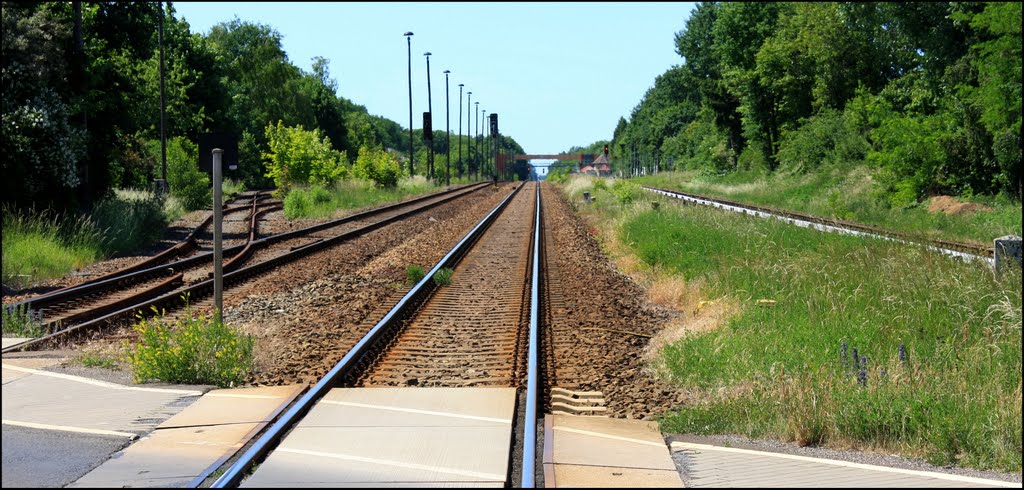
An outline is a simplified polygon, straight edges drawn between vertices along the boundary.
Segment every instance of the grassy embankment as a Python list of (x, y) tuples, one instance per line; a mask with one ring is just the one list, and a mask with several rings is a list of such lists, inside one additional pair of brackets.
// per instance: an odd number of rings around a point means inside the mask
[[(655, 197), (626, 182), (595, 184), (588, 178), (570, 180), (564, 187), (576, 203), (585, 189), (598, 199), (592, 206), (578, 206), (620, 268), (647, 287), (649, 300), (672, 306), (683, 314), (652, 342), (651, 365), (657, 374), (691, 391), (699, 403), (663, 417), (663, 431), (710, 434), (734, 433), (840, 447), (878, 448), (943, 464), (1021, 471), (1021, 272), (1016, 268), (997, 279), (981, 261), (969, 263), (914, 247), (873, 239), (826, 233), (707, 208), (680, 205), (678, 201)], [(651, 201), (661, 202), (655, 211)]]
[(966, 201), (986, 206), (992, 210), (950, 215), (939, 212), (928, 212), (928, 201), (905, 208), (893, 208), (883, 197), (878, 186), (865, 167), (851, 170), (836, 170), (797, 175), (782, 173), (767, 175), (760, 173), (734, 173), (721, 176), (701, 175), (694, 171), (664, 173), (633, 179), (640, 184), (728, 199), (750, 204), (781, 208), (814, 215), (849, 220), (946, 240), (973, 241), (991, 245), (994, 238), (1009, 234), (1022, 235), (1022, 222), (1021, 202), (1002, 196), (976, 196)]

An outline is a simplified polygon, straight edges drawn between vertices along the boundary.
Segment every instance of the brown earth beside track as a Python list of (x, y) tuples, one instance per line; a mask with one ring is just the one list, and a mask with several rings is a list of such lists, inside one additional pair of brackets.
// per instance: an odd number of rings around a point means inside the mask
[(647, 419), (689, 401), (688, 394), (654, 378), (645, 361), (644, 350), (648, 342), (677, 314), (664, 308), (648, 304), (643, 289), (617, 270), (602, 251), (583, 220), (576, 214), (562, 193), (546, 183), (542, 188), (547, 237), (547, 261), (557, 278), (549, 282), (552, 326), (544, 335), (545, 349), (544, 358), (548, 385), (583, 391), (601, 391), (607, 401), (608, 416), (624, 418)]
[[(405, 269), (410, 264), (420, 265), (426, 270), (435, 263), (511, 190), (510, 186), (502, 186), (499, 190), (485, 189), (375, 231), (302, 260), (276, 269), (260, 278), (226, 291), (224, 301), (225, 321), (256, 337), (257, 371), (249, 378), (249, 382), (262, 385), (318, 381), (371, 328), (408, 288)], [(196, 311), (209, 310), (208, 300), (193, 305)], [(118, 337), (129, 338), (134, 334), (124, 328)]]

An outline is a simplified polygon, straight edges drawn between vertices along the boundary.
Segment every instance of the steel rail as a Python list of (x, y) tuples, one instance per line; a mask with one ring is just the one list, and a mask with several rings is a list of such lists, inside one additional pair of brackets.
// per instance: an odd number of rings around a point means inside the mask
[[(117, 276), (112, 274), (81, 284), (5, 305), (11, 311), (17, 307), (42, 308), (83, 296), (138, 282), (154, 275), (166, 275), (168, 269), (181, 270), (212, 259), (213, 252), (206, 252), (180, 260)], [(425, 200), (463, 191), (471, 192), (485, 186), (485, 182), (480, 184), (463, 186), (364, 211), (326, 222), (270, 236), (263, 239), (269, 244), (329, 228), (389, 211)], [(246, 245), (241, 244), (224, 248), (223, 253), (228, 256), (244, 249)], [(204, 225), (200, 225), (189, 238), (180, 243), (176, 247), (194, 239), (194, 234)], [(262, 203), (262, 205), (280, 203)], [(207, 220), (212, 220), (212, 214)]]
[(994, 261), (994, 249), (975, 244), (937, 239), (918, 238), (909, 234), (849, 221), (813, 216), (794, 212), (746, 204), (733, 201), (647, 186), (641, 186), (643, 189), (686, 201), (712, 206), (734, 211), (753, 214), (763, 217), (775, 217), (802, 226), (807, 226), (823, 231), (831, 231), (850, 234), (859, 234), (911, 244), (921, 245), (933, 250), (950, 255), (970, 260), (979, 259)]
[(382, 336), (387, 331), (403, 319), (408, 312), (415, 309), (430, 289), (434, 274), (442, 268), (452, 266), (473, 246), (523, 186), (519, 185), (491, 211), (415, 285), (399, 301), (319, 382), (311, 388), (293, 405), (229, 468), (213, 483), (212, 488), (224, 488), (237, 486), (252, 465), (266, 456), (280, 441), (284, 434), (308, 412), (318, 400), (328, 393), (335, 384), (351, 372), (363, 357)]
[[(458, 189), (464, 192), (447, 192), (431, 195), (442, 199), (329, 238), (318, 240), (296, 248), (288, 252), (259, 263), (255, 264), (224, 274), (223, 278), (225, 288), (260, 273), (299, 259), (317, 251), (365, 234), (389, 224), (433, 207), (485, 188), (485, 184), (469, 186)], [(52, 341), (56, 337), (100, 327), (121, 318), (130, 316), (137, 311), (145, 311), (149, 309), (171, 309), (184, 303), (183, 296), (190, 299), (203, 297), (213, 293), (213, 278), (182, 288), (88, 321), (50, 334), (6, 347), (0, 352), (5, 353), (23, 350)], [(280, 235), (276, 235), (251, 242), (254, 246), (262, 246)], [(244, 245), (239, 245), (231, 249), (242, 249)], [(371, 212), (380, 213), (382, 208)], [(388, 210), (396, 206), (387, 206)], [(413, 202), (424, 200), (419, 198)]]
[(526, 402), (523, 429), (523, 450), (521, 484), (522, 488), (535, 488), (536, 430), (538, 391), (539, 310), (539, 296), (541, 276), (540, 269), (540, 262), (542, 258), (540, 241), (542, 224), (540, 181), (536, 185), (536, 197), (532, 262), (529, 338), (528, 349)]

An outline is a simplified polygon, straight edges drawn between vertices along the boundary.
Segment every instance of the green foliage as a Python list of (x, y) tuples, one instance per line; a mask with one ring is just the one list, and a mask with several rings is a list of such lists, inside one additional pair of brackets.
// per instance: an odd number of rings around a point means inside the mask
[(396, 186), (401, 171), (397, 159), (386, 151), (378, 147), (368, 147), (364, 146), (359, 149), (357, 158), (353, 168), (353, 173), (356, 177), (373, 181), (377, 186), (388, 188)]
[(241, 383), (253, 367), (253, 339), (206, 315), (192, 316), (191, 308), (187, 306), (184, 316), (171, 320), (162, 315), (140, 320), (133, 329), (139, 333), (139, 342), (127, 358), (136, 382), (158, 381), (188, 384), (212, 384), (223, 387), (230, 387)]
[(414, 178), (402, 178), (397, 186), (390, 188), (381, 188), (369, 181), (353, 179), (339, 182), (329, 187), (314, 185), (307, 188), (294, 188), (285, 196), (284, 209), (285, 216), (290, 219), (303, 218), (323, 218), (333, 216), (337, 211), (358, 208), (397, 201), (410, 197), (436, 191), (438, 187), (430, 183), (422, 175)]
[(85, 367), (96, 367), (106, 369), (114, 370), (118, 368), (117, 360), (110, 357), (91, 353), (83, 353), (77, 360)]
[(2, 269), (3, 283), (11, 287), (20, 288), (34, 281), (60, 277), (73, 270), (84, 267), (104, 256), (106, 245), (103, 231), (95, 225), (93, 221), (84, 216), (77, 217), (58, 214), (48, 210), (40, 212), (18, 211), (11, 205), (5, 205), (3, 209), (2, 248)]
[(629, 204), (638, 198), (643, 191), (637, 184), (627, 180), (619, 179), (613, 183), (611, 190), (617, 201), (622, 204)]
[(347, 176), (349, 172), (346, 153), (333, 150), (329, 138), (321, 135), (321, 130), (305, 131), (301, 125), (296, 127), (287, 127), (279, 120), (276, 125), (268, 125), (265, 130), (270, 152), (262, 154), (267, 161), (267, 176), (272, 178), (280, 191), (285, 190), (294, 185), (313, 184), (330, 185)]
[[(209, 177), (198, 165), (198, 147), (185, 138), (176, 137), (167, 139), (167, 164), (168, 170), (167, 177), (170, 194), (179, 200), (186, 210), (191, 211), (201, 209), (209, 209), (212, 205), (212, 184)], [(151, 155), (160, 155), (160, 140), (150, 140), (148, 147)]]
[(2, 331), (5, 336), (36, 338), (40, 337), (46, 333), (41, 320), (41, 311), (34, 311), (23, 305), (19, 305), (10, 307), (6, 306), (2, 308)]
[(1010, 234), (1021, 236), (1021, 202), (1007, 195), (992, 197), (976, 196), (967, 201), (985, 205), (993, 209), (969, 213), (948, 215), (943, 213), (933, 213), (921, 205), (908, 208), (893, 207), (885, 196), (891, 195), (887, 185), (877, 179), (872, 168), (862, 164), (854, 167), (841, 166), (825, 167), (816, 172), (806, 174), (777, 172), (768, 174), (758, 171), (715, 175), (699, 174), (695, 172), (669, 173), (632, 179), (642, 184), (728, 199), (751, 204), (791, 210), (819, 216), (838, 218), (874, 225), (926, 237), (991, 244), (993, 238)]
[[(874, 447), (925, 455), (933, 462), (1007, 471), (1020, 471), (1021, 287), (1019, 268), (997, 279), (984, 262), (966, 262), (922, 249), (880, 240), (818, 232), (769, 220), (754, 220), (704, 207), (664, 206), (657, 212), (633, 209), (623, 214), (619, 237), (641, 261), (700, 285), (707, 301), (735, 304), (735, 313), (711, 330), (687, 336), (666, 348), (655, 367), (670, 381), (699, 393), (704, 402), (671, 415), (663, 422), (674, 431), (706, 433), (740, 433), (757, 437), (775, 437), (804, 444), (831, 443)], [(862, 383), (850, 358), (844, 362), (840, 343), (845, 341), (868, 359)], [(902, 342), (909, 353), (909, 361), (900, 362), (897, 349)]]
[(415, 285), (425, 277), (425, 271), (421, 266), (413, 264), (407, 265), (406, 271), (407, 281), (410, 286)]
[(99, 202), (92, 215), (97, 227), (105, 231), (107, 239), (105, 250), (110, 254), (118, 255), (131, 253), (160, 239), (167, 224), (164, 212), (164, 203), (151, 192), (116, 190), (112, 195)]
[(934, 194), (972, 195), (1021, 194), (1021, 5), (1017, 3), (844, 3), (700, 2), (675, 39), (676, 50), (685, 60), (658, 77), (624, 124), (615, 127), (613, 147), (648, 160), (658, 154), (676, 159), (675, 169), (700, 170), (707, 174), (780, 168), (785, 172), (815, 172), (824, 165), (858, 166), (863, 159), (872, 164), (885, 187), (881, 198), (898, 207), (909, 207)]
[(434, 283), (439, 286), (446, 286), (451, 284), (451, 278), (454, 272), (454, 270), (450, 268), (441, 268), (434, 274), (433, 279)]
[(806, 173), (827, 165), (856, 166), (863, 161), (868, 150), (868, 142), (851, 117), (841, 112), (830, 109), (825, 109), (807, 120), (799, 128), (783, 133), (778, 155), (779, 168), (791, 172)]

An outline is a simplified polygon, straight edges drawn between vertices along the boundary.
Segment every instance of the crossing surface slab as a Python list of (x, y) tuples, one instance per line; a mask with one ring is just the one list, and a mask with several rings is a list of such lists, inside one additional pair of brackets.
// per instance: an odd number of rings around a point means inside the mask
[(45, 429), (101, 434), (122, 434), (129, 437), (146, 433), (202, 394), (202, 391), (167, 388), (152, 388), (121, 385), (87, 378), (23, 367), (5, 359), (2, 366), (3, 370), (18, 373), (19, 377), (3, 384), (2, 408), (4, 424)]
[(192, 482), (202, 480), (236, 452), (304, 389), (305, 385), (287, 385), (287, 386), (213, 390), (178, 414), (165, 421), (146, 437), (138, 441), (76, 481), (71, 487), (149, 487), (186, 486)]
[(410, 486), (503, 486), (507, 480), (512, 421), (515, 411), (515, 390), (511, 388), (357, 388), (332, 390), (320, 401), (276, 449), (242, 485), (246, 487), (387, 486), (405, 487)]
[(1021, 484), (941, 473), (895, 468), (819, 458), (686, 442), (676, 441), (671, 444), (673, 452), (682, 454), (689, 477), (688, 487), (758, 487), (765, 488), (788, 487), (868, 487), (943, 488), (966, 487), (991, 488), (1020, 488)]
[(682, 487), (682, 482), (656, 423), (652, 422), (561, 414), (550, 414), (545, 416), (545, 438), (544, 457), (545, 487)]

